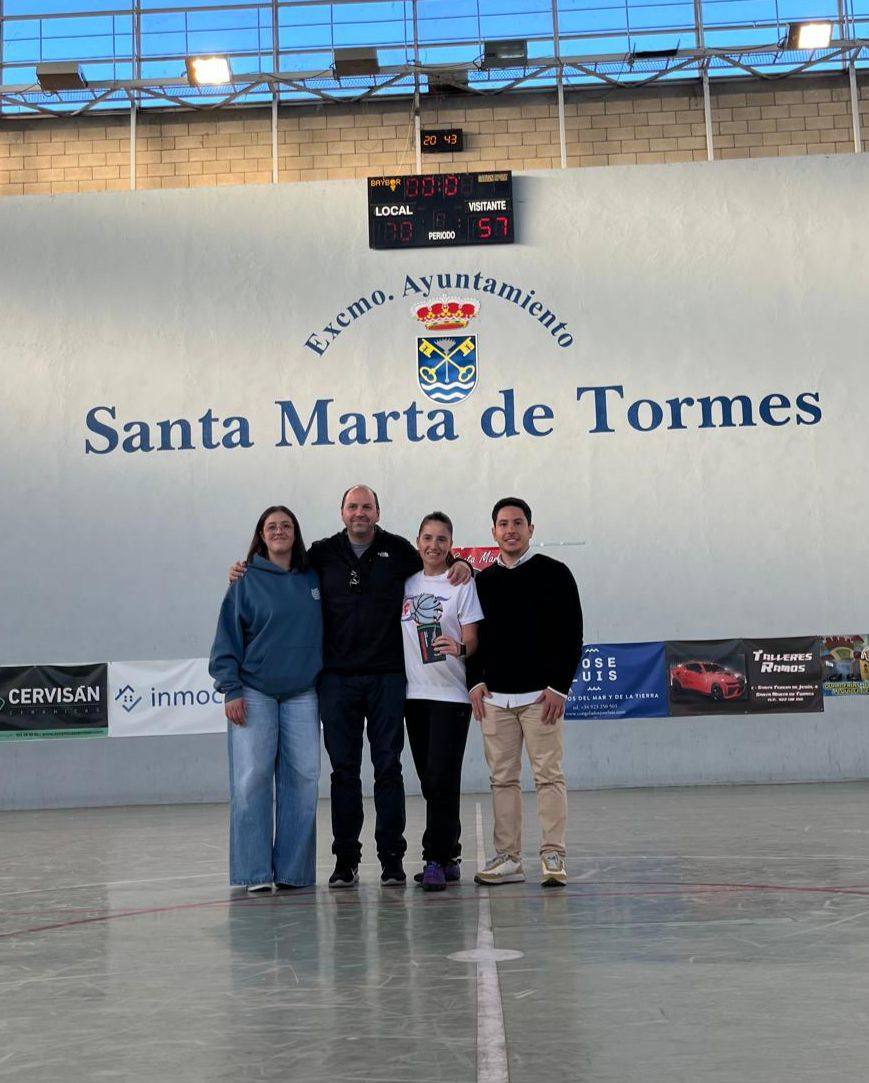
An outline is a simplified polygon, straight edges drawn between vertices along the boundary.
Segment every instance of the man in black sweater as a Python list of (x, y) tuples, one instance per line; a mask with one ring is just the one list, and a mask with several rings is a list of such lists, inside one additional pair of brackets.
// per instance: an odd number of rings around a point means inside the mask
[(570, 570), (562, 563), (529, 549), (534, 529), (528, 504), (518, 497), (499, 499), (492, 512), (493, 536), (500, 550), (497, 561), (477, 576), (476, 585), (485, 620), (479, 626), (479, 648), (467, 668), (473, 715), (480, 722), (491, 778), (494, 812), (494, 858), (475, 876), (476, 883), (489, 885), (525, 881), (522, 859), (522, 798), (520, 784), (522, 745), (526, 744), (534, 777), (541, 830), (542, 882), (544, 886), (565, 885), (566, 785), (562, 767), (564, 704), (582, 654), (582, 613), (576, 583)]

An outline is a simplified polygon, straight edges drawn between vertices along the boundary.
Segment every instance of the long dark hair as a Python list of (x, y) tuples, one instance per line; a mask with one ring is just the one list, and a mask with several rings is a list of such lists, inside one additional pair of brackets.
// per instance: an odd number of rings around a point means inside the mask
[(262, 535), (264, 524), (268, 517), (277, 512), (283, 513), (292, 521), (294, 529), (294, 539), (291, 552), (291, 568), (300, 572), (306, 572), (309, 566), (306, 549), (297, 517), (289, 508), (283, 505), (274, 505), (265, 509), (259, 517), (248, 552), (246, 560), (249, 564), (256, 554), (268, 560), (268, 549)]

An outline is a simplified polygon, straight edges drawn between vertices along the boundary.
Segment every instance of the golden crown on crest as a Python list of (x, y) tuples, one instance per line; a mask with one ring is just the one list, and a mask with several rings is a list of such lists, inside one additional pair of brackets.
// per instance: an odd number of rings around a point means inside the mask
[(413, 312), (415, 319), (424, 324), (427, 329), (435, 331), (444, 331), (464, 328), (479, 313), (479, 305), (476, 301), (452, 297), (441, 297), (429, 303), (414, 308)]

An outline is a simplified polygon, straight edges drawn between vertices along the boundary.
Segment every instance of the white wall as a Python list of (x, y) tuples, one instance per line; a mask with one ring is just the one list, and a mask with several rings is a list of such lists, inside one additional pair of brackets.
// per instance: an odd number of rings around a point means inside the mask
[[(0, 200), (0, 351), (5, 379), (0, 405), (3, 594), (0, 663), (196, 657), (207, 653), (228, 563), (244, 551), (260, 508), (278, 500), (297, 509), (308, 541), (337, 529), (339, 494), (360, 479), (379, 489), (385, 527), (413, 535), (422, 512), (441, 506), (455, 518), (457, 544), (485, 544), (491, 503), (505, 493), (523, 494), (535, 510), (537, 540), (572, 567), (581, 586), (589, 642), (863, 631), (869, 621), (864, 470), (869, 444), (864, 416), (867, 219), (864, 206), (869, 162), (859, 156), (529, 174), (515, 178), (518, 230), (514, 247), (370, 252), (363, 182)], [(829, 700), (824, 715), (574, 723), (570, 739), (570, 779), (584, 786), (857, 777), (868, 775), (862, 704)], [(478, 299), (479, 384), (467, 400), (453, 407), (456, 441), (281, 447), (278, 400), (291, 400), (305, 417), (318, 399), (333, 398), (333, 412), (438, 408), (416, 386), (415, 295), (402, 296), (406, 276), (475, 272), (530, 289), (566, 322), (575, 342), (565, 349), (520, 306), (477, 289), (461, 291)], [(201, 787), (176, 765), (143, 778), (143, 763), (175, 759), (173, 739), (0, 743), (0, 801), (12, 804), (93, 801), (206, 799), (223, 791), (221, 738), (191, 738), (184, 747), (206, 749)], [(254, 447), (97, 454), (84, 448), (107, 446), (84, 422), (94, 406), (115, 406), (118, 422), (244, 415)], [(741, 394), (752, 398), (755, 427), (698, 428), (699, 407), (685, 407), (686, 430), (635, 431), (624, 418), (630, 402), (692, 397)], [(546, 403), (554, 413), (551, 435), (491, 439), (480, 431), (480, 415), (511, 388), (520, 408)], [(321, 357), (303, 344), (352, 301), (377, 289), (395, 298), (354, 321)], [(622, 385), (625, 401), (610, 405), (611, 433), (597, 431), (591, 393), (576, 403), (577, 387)], [(760, 402), (772, 394), (819, 396), (821, 420), (806, 408), (779, 409), (780, 428), (759, 420)], [(486, 785), (477, 754), (464, 776), (469, 789)]]

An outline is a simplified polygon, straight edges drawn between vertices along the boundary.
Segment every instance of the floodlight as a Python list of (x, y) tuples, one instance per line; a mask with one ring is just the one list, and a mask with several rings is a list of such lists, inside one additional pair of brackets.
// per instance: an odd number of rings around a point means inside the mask
[(829, 47), (832, 35), (832, 22), (826, 21), (790, 23), (785, 48), (793, 50), (811, 50)]
[(428, 74), (428, 93), (444, 95), (468, 93), (468, 72), (464, 70), (440, 70), (435, 72), (431, 71)]
[(485, 41), (482, 65), (483, 69), (511, 67), (524, 67), (527, 62), (527, 41), (522, 39), (515, 39), (511, 40), (501, 40)]
[(188, 82), (193, 86), (210, 85), (226, 85), (232, 81), (232, 74), (228, 59), (224, 56), (186, 57), (186, 65)]
[(372, 48), (346, 48), (335, 50), (333, 56), (333, 74), (336, 79), (349, 76), (368, 76), (380, 74), (380, 67), (376, 50)]
[(36, 74), (38, 83), (44, 91), (53, 92), (86, 88), (88, 83), (82, 76), (79, 63), (75, 62), (45, 62), (36, 64)]
[(636, 50), (631, 54), (631, 58), (640, 60), (651, 59), (672, 59), (678, 56), (679, 52), (679, 46), (666, 49)]

